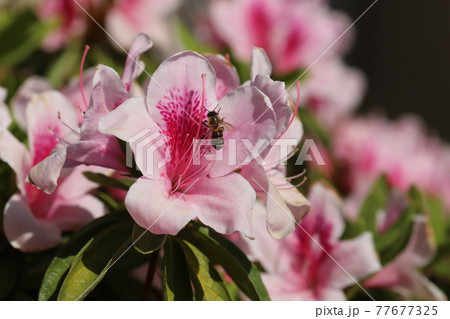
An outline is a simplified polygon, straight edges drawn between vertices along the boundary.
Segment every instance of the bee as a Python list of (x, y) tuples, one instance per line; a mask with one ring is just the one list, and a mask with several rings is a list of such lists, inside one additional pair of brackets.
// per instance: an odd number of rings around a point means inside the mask
[(234, 130), (234, 127), (230, 124), (224, 121), (224, 119), (219, 116), (220, 109), (216, 112), (215, 110), (207, 112), (207, 121), (203, 122), (209, 129), (211, 133), (211, 145), (218, 151), (223, 148), (224, 144), (223, 133), (226, 128), (228, 132)]

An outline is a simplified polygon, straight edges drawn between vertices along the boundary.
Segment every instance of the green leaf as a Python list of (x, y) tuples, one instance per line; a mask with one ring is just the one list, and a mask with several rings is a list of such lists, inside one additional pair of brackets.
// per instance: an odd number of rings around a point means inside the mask
[(134, 180), (124, 179), (116, 179), (112, 177), (99, 173), (87, 172), (83, 172), (84, 176), (90, 180), (100, 185), (100, 186), (112, 188), (116, 188), (124, 190), (129, 190), (129, 188), (134, 182)]
[(108, 270), (115, 262), (119, 258), (130, 248), (132, 225), (130, 221), (125, 221), (108, 228), (89, 241), (80, 251), (77, 255), (63, 283), (58, 296), (58, 300), (82, 300), (88, 295), (105, 275)]
[(359, 215), (358, 222), (362, 225), (364, 230), (368, 230), (375, 234), (377, 233), (377, 227), (376, 220), (377, 214), (381, 208), (382, 209), (386, 207), (387, 200), (389, 192), (389, 187), (386, 178), (383, 176), (376, 181), (373, 186), (371, 191), (366, 198), (363, 203)]
[(145, 229), (136, 224), (135, 224), (133, 228), (132, 237), (132, 242), (136, 250), (142, 254), (149, 254), (157, 250), (163, 246), (166, 239), (168, 235), (156, 235)]
[(163, 270), (163, 292), (164, 300), (174, 301), (177, 300), (193, 300), (193, 295), (186, 259), (183, 251), (178, 242), (171, 237), (168, 237), (165, 243), (164, 247)]
[(0, 17), (0, 23), (2, 32), (0, 34), (0, 41), (3, 45), (0, 48), (0, 64), (5, 65), (15, 65), (25, 60), (37, 50), (40, 46), (43, 38), (55, 25), (54, 20), (50, 23), (38, 22), (31, 11), (24, 11), (16, 12), (9, 10), (2, 11)]
[(190, 243), (183, 241), (181, 245), (184, 251), (189, 269), (190, 277), (195, 289), (195, 300), (224, 301), (231, 301), (231, 299), (225, 284), (220, 276), (207, 256), (205, 255)]
[(446, 239), (446, 235), (448, 218), (445, 216), (443, 202), (438, 198), (434, 198), (425, 194), (416, 187), (411, 187), (409, 194), (411, 200), (417, 209), (419, 213), (427, 215), (429, 219), (433, 232), (435, 239), (437, 244), (440, 245), (444, 243)]
[(253, 300), (270, 300), (265, 287), (261, 279), (260, 273), (256, 266), (251, 262), (243, 252), (230, 241), (207, 227), (192, 223), (178, 234), (180, 237), (193, 245), (209, 258), (213, 262), (222, 266), (227, 273), (247, 296)]
[(413, 224), (413, 218), (415, 213), (415, 209), (413, 207), (409, 207), (401, 214), (396, 222), (384, 232), (375, 234), (374, 238), (376, 249), (379, 253), (381, 262), (384, 265), (393, 260), (406, 246), (409, 240), (410, 236), (412, 232)]
[(75, 257), (87, 242), (94, 237), (94, 235), (105, 229), (107, 227), (124, 220), (128, 216), (117, 214), (109, 214), (107, 215), (95, 220), (87, 225), (75, 234), (62, 248), (56, 257), (52, 261), (45, 274), (39, 291), (38, 300), (48, 300), (56, 298), (56, 293), (58, 288), (61, 284), (61, 282), (67, 272), (75, 259)]

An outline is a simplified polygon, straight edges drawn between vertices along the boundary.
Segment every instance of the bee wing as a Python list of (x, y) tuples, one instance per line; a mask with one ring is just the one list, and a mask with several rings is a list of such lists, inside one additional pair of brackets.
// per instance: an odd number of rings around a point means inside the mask
[(235, 127), (231, 124), (224, 121), (222, 124), (222, 125), (224, 129), (225, 130), (229, 132), (231, 132), (235, 130)]

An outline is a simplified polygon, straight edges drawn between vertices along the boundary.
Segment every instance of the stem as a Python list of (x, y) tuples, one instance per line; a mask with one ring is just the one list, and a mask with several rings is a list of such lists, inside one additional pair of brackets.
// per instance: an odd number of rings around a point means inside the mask
[(150, 293), (156, 269), (158, 257), (159, 255), (159, 249), (151, 253), (151, 257), (146, 277), (145, 285), (143, 293), (143, 301), (147, 301), (149, 298)]

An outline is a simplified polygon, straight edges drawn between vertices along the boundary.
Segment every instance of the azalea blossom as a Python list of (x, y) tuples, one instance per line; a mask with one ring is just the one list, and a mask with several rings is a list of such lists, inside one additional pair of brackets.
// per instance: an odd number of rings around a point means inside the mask
[[(271, 146), (261, 153), (261, 157), (265, 160), (261, 163), (255, 160), (242, 168), (242, 175), (246, 177), (255, 190), (258, 196), (266, 201), (267, 213), (266, 218), (268, 230), (273, 237), (279, 239), (289, 235), (295, 228), (295, 223), (300, 221), (303, 216), (308, 212), (311, 206), (307, 199), (298, 190), (295, 185), (290, 184), (291, 180), (303, 174), (287, 178), (284, 163), (289, 158), (293, 156), (296, 152), (295, 148), (301, 140), (303, 133), (303, 128), (301, 122), (296, 116), (297, 109), (293, 112), (290, 101), (283, 82), (275, 81), (270, 78), (272, 66), (263, 49), (259, 48), (253, 48), (250, 85), (256, 87), (266, 94), (272, 103), (277, 120), (276, 137)], [(291, 205), (297, 209), (290, 210)], [(287, 146), (285, 142), (291, 143)]]
[(83, 10), (84, 9), (92, 15), (97, 17), (97, 13), (101, 12), (102, 0), (77, 0), (76, 2), (72, 0), (44, 0), (39, 2), (36, 11), (40, 20), (49, 22), (56, 20), (57, 24), (56, 28), (44, 38), (43, 46), (46, 50), (51, 51), (59, 49), (68, 43), (69, 40), (80, 37), (87, 31), (89, 17), (87, 15)]
[[(60, 140), (70, 139), (73, 133), (66, 125), (77, 127), (77, 113), (70, 103), (61, 93), (54, 91), (48, 91), (34, 96), (26, 108), (25, 120), (30, 148), (28, 149), (10, 133), (2, 123), (0, 127), (0, 159), (7, 163), (15, 172), (19, 192), (13, 195), (6, 204), (3, 213), (4, 217), (3, 222), (5, 234), (12, 246), (25, 252), (39, 251), (56, 246), (61, 242), (62, 231), (77, 229), (92, 220), (105, 214), (106, 210), (102, 202), (90, 193), (98, 186), (87, 180), (82, 174), (86, 167), (80, 167), (66, 174), (59, 181), (60, 185), (51, 196), (25, 182), (28, 172), (32, 166), (47, 156)], [(5, 113), (4, 106), (0, 105), (3, 123)]]
[[(319, 119), (322, 123), (330, 127), (341, 121), (341, 119), (351, 114), (356, 108), (362, 100), (365, 89), (366, 83), (364, 75), (359, 70), (346, 66), (340, 59), (326, 59), (317, 63), (308, 71), (308, 75), (302, 85), (301, 103), (309, 108)], [(290, 90), (291, 96), (296, 93), (294, 89)]]
[[(328, 49), (331, 45), (343, 32), (349, 24), (347, 17), (341, 14), (331, 11), (321, 2), (282, 0), (246, 0), (240, 1), (236, 0), (228, 1), (221, 0), (211, 2), (210, 12), (211, 22), (218, 36), (230, 46), (235, 56), (244, 61), (250, 61), (253, 46), (261, 47), (266, 51), (274, 66), (275, 72), (281, 74), (289, 73), (308, 66)], [(327, 56), (336, 56), (345, 46), (345, 40), (331, 47)]]
[[(49, 156), (34, 166), (30, 172), (29, 178), (32, 183), (48, 193), (53, 192), (57, 185), (57, 181), (63, 168), (68, 168), (80, 165), (92, 165), (119, 170), (126, 171), (125, 162), (125, 155), (114, 137), (100, 133), (98, 129), (98, 122), (101, 117), (115, 108), (130, 97), (133, 80), (137, 78), (143, 71), (143, 67), (139, 62), (139, 56), (151, 47), (152, 43), (146, 35), (139, 34), (129, 52), (123, 73), (121, 78), (112, 68), (102, 65), (98, 66), (93, 78), (91, 97), (89, 107), (85, 105), (83, 111), (85, 111), (83, 118), (80, 132), (69, 142), (63, 141), (56, 147)], [(85, 96), (81, 99), (86, 101)]]
[(426, 278), (418, 269), (427, 265), (433, 258), (436, 252), (436, 248), (433, 236), (430, 232), (430, 228), (429, 223), (426, 217), (422, 215), (417, 215), (414, 219), (414, 224), (411, 236), (405, 249), (391, 262), (384, 266), (382, 270), (365, 282), (365, 287), (374, 288), (380, 287), (394, 290), (403, 296), (406, 300), (416, 297), (425, 300), (447, 300), (445, 294), (433, 283)]
[(426, 135), (422, 123), (412, 116), (406, 116), (396, 121), (391, 121), (379, 116), (369, 116), (364, 118), (349, 119), (342, 121), (333, 134), (333, 152), (342, 165), (346, 166), (348, 174), (344, 174), (343, 181), (349, 188), (349, 194), (347, 202), (349, 217), (356, 218), (359, 207), (376, 179), (384, 173), (387, 177), (390, 185), (405, 191), (413, 184), (432, 195), (440, 196), (447, 201), (447, 207), (449, 207), (447, 192), (450, 184), (450, 169), (449, 160), (450, 148), (437, 139)]
[[(260, 262), (266, 272), (261, 275), (272, 300), (346, 300), (343, 289), (355, 284), (355, 280), (360, 280), (377, 271), (381, 268), (376, 253), (371, 234), (367, 232), (353, 239), (347, 240), (339, 240), (343, 232), (345, 225), (342, 213), (342, 203), (333, 190), (319, 183), (312, 185), (308, 198), (311, 202), (313, 208), (291, 235), (281, 240), (276, 240), (269, 236), (261, 219), (255, 218), (254, 231), (254, 240), (244, 239), (239, 243), (242, 248), (249, 253), (253, 260)], [(263, 205), (259, 202), (255, 206), (255, 217), (265, 214)]]
[[(146, 101), (141, 98), (131, 98), (101, 119), (99, 126), (101, 132), (114, 135), (123, 141), (129, 141), (134, 152), (136, 164), (144, 175), (131, 186), (125, 200), (126, 207), (135, 221), (141, 226), (157, 234), (177, 234), (190, 220), (197, 219), (221, 233), (230, 234), (236, 230), (251, 237), (252, 210), (255, 200), (255, 192), (245, 178), (236, 172), (251, 154), (243, 142), (248, 141), (252, 146), (262, 139), (266, 148), (269, 141), (275, 137), (276, 117), (269, 98), (258, 89), (252, 86), (239, 87), (229, 91), (219, 100), (216, 93), (216, 72), (210, 62), (204, 57), (192, 51), (185, 51), (172, 56), (164, 61), (153, 74), (147, 92)], [(203, 124), (207, 119), (207, 112), (217, 110), (221, 117), (235, 129), (223, 131), (224, 146), (219, 150), (201, 141), (209, 136), (208, 124)], [(148, 133), (149, 138), (142, 144), (134, 139), (142, 133)], [(146, 156), (151, 151), (151, 162)]]
[(106, 16), (105, 21), (106, 28), (111, 35), (119, 44), (125, 48), (130, 48), (135, 35), (140, 33), (144, 33), (149, 35), (158, 48), (165, 50), (167, 52), (173, 51), (176, 44), (174, 40), (174, 33), (167, 21), (170, 15), (174, 13), (180, 6), (182, 2), (181, 0), (166, 0), (162, 1), (156, 0), (114, 0), (113, 3)]

